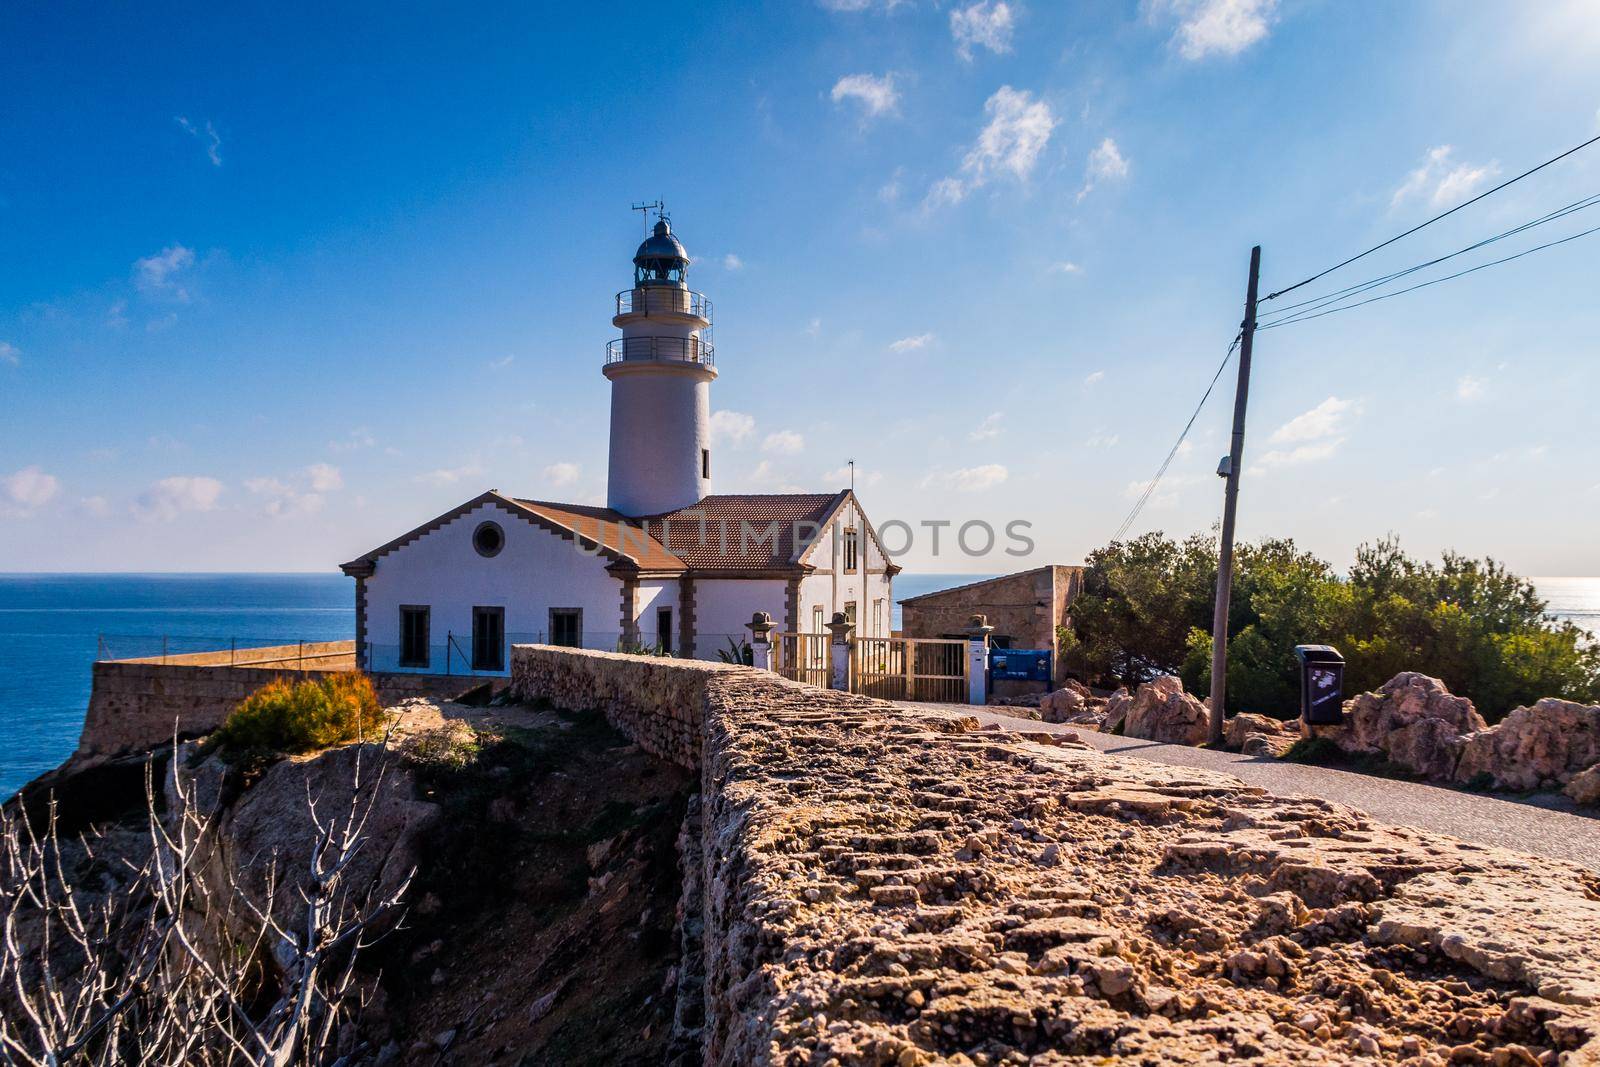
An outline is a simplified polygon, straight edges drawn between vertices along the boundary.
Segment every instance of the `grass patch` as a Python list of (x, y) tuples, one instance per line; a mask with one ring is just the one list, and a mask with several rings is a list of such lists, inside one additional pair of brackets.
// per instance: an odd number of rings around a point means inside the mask
[(363, 738), (375, 737), (382, 729), (385, 717), (369, 677), (350, 671), (292, 683), (282, 679), (272, 681), (241, 701), (211, 738), (211, 744), (233, 757), (270, 756), (311, 752)]

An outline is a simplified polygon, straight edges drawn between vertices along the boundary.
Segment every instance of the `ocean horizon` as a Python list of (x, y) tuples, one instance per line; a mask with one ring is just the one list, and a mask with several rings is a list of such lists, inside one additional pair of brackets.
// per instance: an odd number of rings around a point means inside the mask
[[(226, 647), (230, 639), (243, 646), (354, 638), (353, 582), (339, 573), (269, 572), (117, 572), (17, 573), (0, 573), (0, 647), (5, 647), (6, 670), (0, 674), (0, 795), (7, 798), (26, 782), (61, 763), (75, 749), (90, 694), (93, 662), (103, 654), (113, 658), (160, 654), (164, 642), (174, 652)], [(1600, 577), (1530, 578), (1548, 604), (1551, 615), (1571, 621), (1592, 633), (1600, 633)], [(894, 627), (900, 626), (898, 600), (991, 577), (992, 573), (905, 573), (896, 577)]]

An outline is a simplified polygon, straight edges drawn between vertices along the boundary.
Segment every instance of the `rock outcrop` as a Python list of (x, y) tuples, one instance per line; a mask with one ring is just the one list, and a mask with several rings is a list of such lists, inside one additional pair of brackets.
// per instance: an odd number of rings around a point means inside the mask
[(1345, 704), (1346, 726), (1336, 734), (1336, 743), (1347, 752), (1384, 755), (1393, 762), (1428, 778), (1451, 780), (1462, 751), (1462, 736), (1488, 726), (1467, 698), (1452, 695), (1441, 680), (1416, 672), (1403, 672), (1384, 684), (1379, 690), (1358, 695)]
[[(1247, 712), (1241, 712), (1226, 721), (1224, 728), (1224, 743), (1228, 748), (1252, 754), (1279, 754), (1293, 743), (1294, 728), (1292, 724), (1268, 716)], [(1280, 746), (1274, 743), (1282, 739), (1286, 742)]]
[(1575, 776), (1600, 763), (1600, 707), (1547, 697), (1528, 707), (1516, 708), (1497, 724), (1467, 736), (1453, 777), (1462, 782), (1487, 779), (1497, 788), (1517, 790), (1558, 789), (1572, 781)]
[(1126, 736), (1167, 743), (1195, 746), (1203, 744), (1208, 736), (1209, 713), (1202, 702), (1185, 692), (1180, 679), (1169, 675), (1160, 677), (1139, 687), (1127, 709), (1124, 732)]
[(1600, 806), (1600, 764), (1574, 775), (1564, 790), (1565, 794), (1580, 804)]

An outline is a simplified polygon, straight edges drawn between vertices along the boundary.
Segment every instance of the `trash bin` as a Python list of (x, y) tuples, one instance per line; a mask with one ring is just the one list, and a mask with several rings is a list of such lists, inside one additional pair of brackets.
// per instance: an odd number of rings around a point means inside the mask
[(989, 660), (990, 676), (992, 680), (1017, 680), (1040, 681), (1048, 684), (1051, 680), (1051, 654), (1048, 650), (1001, 649), (990, 649)]
[(1294, 650), (1300, 665), (1301, 685), (1301, 717), (1308, 725), (1339, 725), (1343, 723), (1342, 700), (1342, 678), (1345, 661), (1336, 648), (1326, 645), (1298, 645)]

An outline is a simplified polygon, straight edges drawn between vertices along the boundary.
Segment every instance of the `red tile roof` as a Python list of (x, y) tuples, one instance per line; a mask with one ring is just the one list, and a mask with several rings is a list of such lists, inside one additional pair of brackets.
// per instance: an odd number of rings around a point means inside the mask
[(693, 506), (643, 521), (655, 539), (664, 542), (668, 550), (694, 570), (793, 570), (799, 563), (801, 555), (848, 493), (843, 491), (831, 494), (728, 494), (708, 496)]
[(850, 494), (846, 491), (830, 494), (728, 494), (708, 496), (692, 507), (642, 519), (630, 518), (605, 507), (513, 498), (490, 491), (345, 565), (346, 570), (367, 565), (487, 502), (558, 534), (575, 536), (591, 542), (599, 540), (601, 556), (649, 572), (716, 571), (771, 571), (789, 574), (799, 569), (808, 543)]

